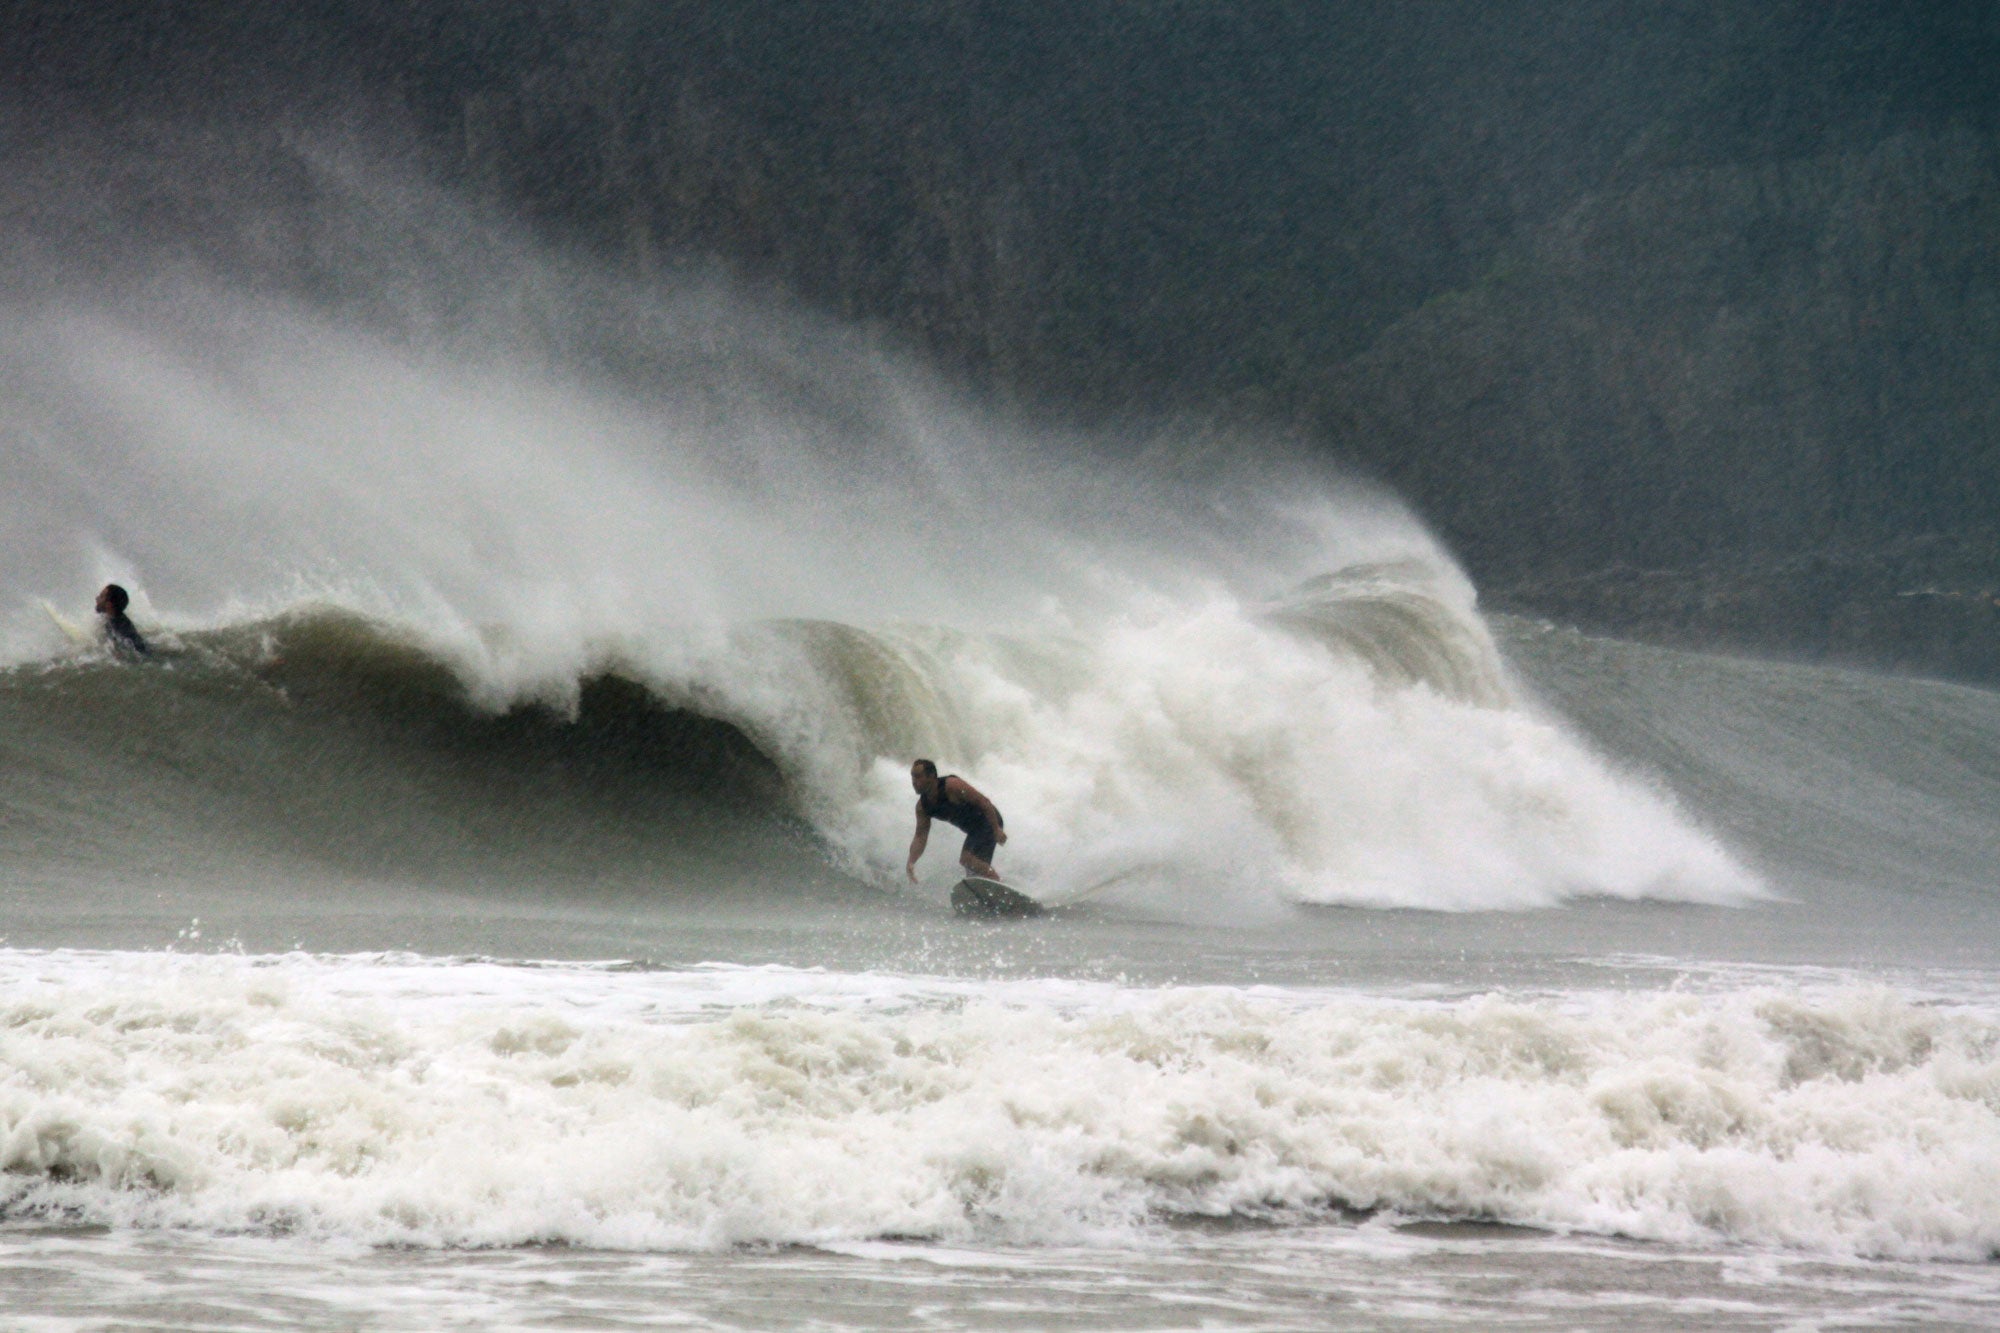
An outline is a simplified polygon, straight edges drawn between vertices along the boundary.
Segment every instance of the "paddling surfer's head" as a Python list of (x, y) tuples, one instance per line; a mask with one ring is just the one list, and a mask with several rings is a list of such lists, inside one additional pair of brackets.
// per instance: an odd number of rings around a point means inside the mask
[(103, 618), (102, 628), (112, 648), (118, 652), (146, 656), (149, 652), (148, 645), (124, 613), (130, 602), (129, 594), (122, 586), (112, 583), (106, 585), (99, 591), (94, 610)]

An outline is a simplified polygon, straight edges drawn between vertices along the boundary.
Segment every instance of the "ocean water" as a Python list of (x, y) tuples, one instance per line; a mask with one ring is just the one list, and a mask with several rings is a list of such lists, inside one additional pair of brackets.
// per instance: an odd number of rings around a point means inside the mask
[[(531, 318), (401, 330), (188, 282), (135, 298), (15, 302), (0, 323), (10, 485), (0, 524), (11, 606), (0, 634), (0, 1311), (20, 1329), (1729, 1327), (1988, 1326), (2000, 1318), (2000, 698), (1966, 687), (1654, 649), (1480, 613), (1475, 588), (1396, 500), (1273, 443), (1171, 430), (1092, 438), (988, 419), (841, 330), (751, 319), (700, 300), (624, 306), (565, 277)], [(1059, 907), (1032, 922), (963, 922), (947, 910), (953, 843), (941, 834), (911, 885), (909, 759), (923, 754), (993, 795), (1012, 834), (999, 864)], [(140, 664), (69, 644), (37, 602), (81, 614), (98, 582), (119, 578), (158, 651)]]

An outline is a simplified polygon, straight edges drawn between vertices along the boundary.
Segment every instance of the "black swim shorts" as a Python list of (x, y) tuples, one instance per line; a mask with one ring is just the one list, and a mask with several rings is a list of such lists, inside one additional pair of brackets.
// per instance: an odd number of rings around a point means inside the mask
[(990, 865), (994, 856), (997, 844), (994, 830), (989, 826), (967, 834), (961, 853), (969, 853), (974, 857)]

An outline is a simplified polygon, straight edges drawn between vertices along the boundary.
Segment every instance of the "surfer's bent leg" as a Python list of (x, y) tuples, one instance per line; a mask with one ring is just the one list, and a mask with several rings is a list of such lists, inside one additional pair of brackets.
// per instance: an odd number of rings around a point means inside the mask
[(996, 841), (991, 827), (968, 833), (960, 857), (960, 863), (969, 873), (986, 878), (1000, 880), (1000, 875), (991, 863), (996, 847)]

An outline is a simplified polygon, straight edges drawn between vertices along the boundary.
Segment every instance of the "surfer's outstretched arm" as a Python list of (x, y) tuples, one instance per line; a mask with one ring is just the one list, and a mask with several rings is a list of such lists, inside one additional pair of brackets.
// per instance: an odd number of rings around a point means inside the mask
[(915, 833), (909, 851), (906, 867), (906, 874), (912, 883), (916, 883), (915, 866), (926, 848), (931, 819), (919, 803), (917, 808)]

